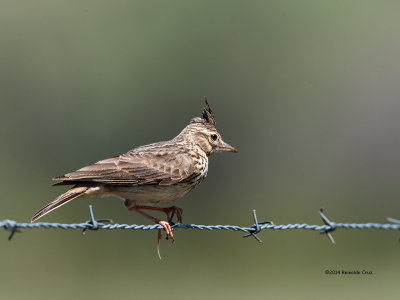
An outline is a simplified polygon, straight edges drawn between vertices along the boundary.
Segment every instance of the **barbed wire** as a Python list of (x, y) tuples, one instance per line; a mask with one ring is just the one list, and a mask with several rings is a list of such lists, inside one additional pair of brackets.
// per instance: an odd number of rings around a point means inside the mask
[[(338, 229), (359, 229), (396, 230), (400, 230), (400, 220), (392, 218), (387, 218), (388, 223), (384, 224), (380, 223), (338, 223), (330, 221), (324, 214), (321, 208), (319, 214), (323, 221), (324, 225), (295, 224), (277, 225), (270, 221), (258, 222), (256, 210), (253, 210), (253, 214), (254, 224), (249, 227), (242, 227), (234, 225), (207, 225), (185, 224), (176, 224), (172, 222), (173, 214), (169, 220), (172, 230), (183, 229), (212, 230), (229, 230), (245, 232), (246, 233), (243, 237), (253, 236), (259, 243), (263, 241), (256, 235), (263, 230), (311, 230), (318, 231), (322, 234), (326, 234), (332, 243), (336, 243), (333, 238), (331, 232)], [(33, 223), (21, 223), (11, 220), (4, 220), (0, 221), (0, 227), (12, 232), (7, 239), (10, 241), (17, 232), (22, 232), (21, 229), (36, 229), (40, 228), (55, 229), (81, 229), (83, 234), (88, 230), (114, 230), (118, 229), (129, 230), (154, 230), (163, 229), (162, 225), (156, 224), (151, 225), (121, 224), (113, 224), (113, 221), (108, 219), (96, 220), (93, 211), (91, 204), (89, 207), (90, 220), (82, 223), (74, 223), (68, 224), (43, 222)]]

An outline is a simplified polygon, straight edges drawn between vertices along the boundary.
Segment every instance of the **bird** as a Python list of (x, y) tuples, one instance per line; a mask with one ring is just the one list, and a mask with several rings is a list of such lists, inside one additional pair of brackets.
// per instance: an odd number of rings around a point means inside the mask
[[(181, 224), (183, 209), (175, 206), (165, 207), (155, 206), (166, 204), (180, 199), (205, 179), (208, 171), (209, 156), (217, 152), (238, 152), (234, 147), (224, 142), (216, 128), (215, 117), (206, 97), (202, 117), (194, 117), (186, 127), (175, 137), (171, 140), (149, 144), (135, 148), (121, 155), (102, 160), (61, 176), (52, 179), (58, 182), (53, 186), (69, 185), (73, 186), (64, 193), (35, 213), (31, 221), (34, 222), (52, 211), (73, 200), (90, 196), (107, 195), (115, 196), (124, 200), (124, 204), (129, 211), (136, 212), (162, 226), (166, 233), (166, 238), (174, 239), (171, 227), (168, 221), (172, 213), (176, 215)], [(163, 221), (148, 214), (144, 210), (160, 211), (166, 214), (167, 221)], [(161, 238), (161, 228), (158, 232), (158, 245)]]

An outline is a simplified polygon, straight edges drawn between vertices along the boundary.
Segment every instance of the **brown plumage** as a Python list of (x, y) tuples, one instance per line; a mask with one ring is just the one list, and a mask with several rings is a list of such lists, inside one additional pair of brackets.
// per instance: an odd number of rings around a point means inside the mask
[(195, 117), (173, 140), (155, 143), (139, 147), (117, 157), (109, 158), (87, 166), (76, 171), (52, 179), (60, 182), (53, 185), (74, 185), (71, 189), (66, 192), (37, 212), (32, 219), (32, 223), (46, 214), (72, 200), (93, 195), (113, 195), (125, 199), (125, 205), (129, 210), (138, 212), (164, 227), (169, 237), (173, 238), (172, 232), (168, 223), (157, 219), (143, 212), (143, 209), (164, 211), (168, 217), (171, 212), (175, 212), (180, 220), (182, 210), (174, 206), (169, 208), (162, 208), (143, 205), (148, 204), (152, 205), (172, 202), (182, 197), (204, 179), (207, 174), (208, 166), (208, 156), (217, 151), (237, 152), (236, 149), (222, 141), (220, 134), (216, 130), (216, 125), (213, 113), (206, 99), (206, 105), (201, 118)]

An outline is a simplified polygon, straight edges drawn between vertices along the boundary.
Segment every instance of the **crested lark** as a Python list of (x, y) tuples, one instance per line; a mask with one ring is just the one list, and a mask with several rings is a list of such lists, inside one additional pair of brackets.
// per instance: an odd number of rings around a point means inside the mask
[[(33, 222), (48, 213), (72, 200), (88, 196), (99, 195), (113, 195), (125, 200), (125, 206), (131, 211), (135, 211), (162, 226), (166, 232), (167, 236), (173, 239), (172, 231), (168, 222), (160, 220), (142, 211), (145, 210), (158, 210), (166, 213), (168, 220), (171, 213), (175, 213), (181, 223), (182, 210), (175, 206), (166, 208), (150, 206), (147, 205), (163, 204), (171, 202), (183, 197), (206, 177), (208, 169), (208, 157), (215, 152), (221, 151), (238, 152), (235, 148), (224, 142), (217, 131), (213, 113), (206, 99), (206, 104), (201, 117), (193, 118), (189, 124), (172, 140), (150, 144), (133, 149), (122, 155), (99, 161), (75, 171), (52, 179), (60, 182), (53, 185), (73, 185), (73, 187), (37, 212), (32, 218)], [(161, 236), (161, 232), (159, 229), (158, 243)]]

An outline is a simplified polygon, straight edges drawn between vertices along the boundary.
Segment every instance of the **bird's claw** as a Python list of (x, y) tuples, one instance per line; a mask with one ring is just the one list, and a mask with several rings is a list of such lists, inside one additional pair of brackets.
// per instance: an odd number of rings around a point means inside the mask
[[(159, 221), (158, 224), (162, 226), (166, 233), (166, 237), (167, 241), (170, 237), (174, 243), (174, 237), (172, 231), (172, 229), (169, 223), (165, 221)], [(161, 260), (161, 258), (159, 246), (160, 241), (162, 237), (161, 229), (159, 229), (158, 232), (157, 249), (158, 255)]]
[[(167, 208), (166, 215), (167, 213), (167, 218), (171, 223), (173, 218), (174, 214), (176, 214), (178, 221), (181, 225), (182, 221), (182, 219), (183, 209), (180, 208), (176, 206), (172, 206), (172, 207)], [(173, 213), (170, 215), (171, 211)]]
[(174, 242), (174, 237), (172, 231), (172, 229), (169, 223), (165, 221), (159, 221), (159, 225), (161, 225), (165, 231), (167, 236), (167, 239), (171, 238)]

